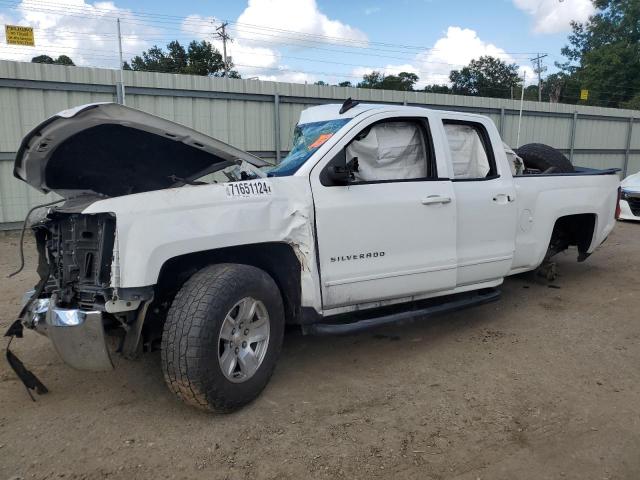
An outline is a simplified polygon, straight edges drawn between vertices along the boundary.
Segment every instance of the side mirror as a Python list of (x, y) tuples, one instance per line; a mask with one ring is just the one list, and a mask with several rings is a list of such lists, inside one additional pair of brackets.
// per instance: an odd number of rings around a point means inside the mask
[(357, 172), (359, 168), (357, 156), (355, 157), (348, 162), (346, 162), (346, 154), (344, 149), (328, 167), (328, 178), (333, 185), (346, 185), (355, 179), (354, 172)]

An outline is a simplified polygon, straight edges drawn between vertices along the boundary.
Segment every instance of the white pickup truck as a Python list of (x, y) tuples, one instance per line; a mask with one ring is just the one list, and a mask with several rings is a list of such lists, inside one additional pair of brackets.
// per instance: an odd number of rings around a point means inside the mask
[[(169, 388), (185, 402), (202, 409), (225, 412), (238, 408), (255, 398), (269, 381), (281, 348), (285, 324), (301, 325), (306, 334), (346, 333), (495, 300), (503, 277), (535, 269), (556, 253), (576, 245), (578, 260), (584, 260), (604, 241), (613, 228), (619, 180), (615, 170), (575, 169), (559, 151), (535, 143), (514, 152), (505, 147), (492, 120), (478, 115), (404, 106), (361, 104), (348, 100), (342, 105), (324, 105), (303, 110), (289, 155), (277, 166), (176, 123), (116, 104), (93, 104), (62, 112), (42, 123), (25, 137), (17, 155), (14, 174), (42, 192), (54, 191), (66, 199), (31, 223), (40, 255), (40, 283), (25, 298), (23, 312), (7, 334), (20, 336), (24, 325), (47, 335), (64, 361), (75, 368), (95, 370), (113, 367), (107, 334), (119, 337), (118, 352), (130, 358), (159, 344), (164, 374)], [(30, 388), (45, 389), (15, 357), (12, 365)]]

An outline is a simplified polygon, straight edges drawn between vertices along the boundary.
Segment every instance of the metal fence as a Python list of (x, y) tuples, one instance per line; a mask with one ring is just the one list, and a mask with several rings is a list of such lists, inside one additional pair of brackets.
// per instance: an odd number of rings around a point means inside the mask
[[(124, 75), (127, 105), (180, 123), (263, 157), (278, 160), (290, 148), (293, 128), (302, 110), (313, 105), (342, 102), (349, 97), (365, 102), (412, 105), (485, 114), (493, 119), (507, 143), (515, 147), (520, 103), (513, 100), (459, 96), (418, 92), (406, 92), (218, 78), (126, 71)], [(0, 228), (12, 227), (24, 217), (29, 208), (51, 197), (43, 195), (12, 177), (13, 160), (22, 137), (43, 120), (61, 110), (86, 103), (116, 101), (117, 70), (0, 61)], [(597, 168), (614, 167), (622, 169), (623, 176), (640, 170), (640, 128), (634, 124), (640, 122), (639, 111), (532, 102), (524, 102), (520, 143), (541, 142), (558, 148), (569, 156), (574, 164)]]

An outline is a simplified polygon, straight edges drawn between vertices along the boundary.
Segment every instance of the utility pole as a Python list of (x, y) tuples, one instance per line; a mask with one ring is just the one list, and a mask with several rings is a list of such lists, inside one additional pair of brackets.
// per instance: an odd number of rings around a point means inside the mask
[(520, 145), (520, 137), (522, 117), (523, 110), (524, 94), (525, 87), (526, 81), (526, 71), (524, 71), (523, 74), (523, 82), (521, 92), (520, 107), (519, 112), (518, 125), (517, 136), (516, 147), (517, 149)]
[(223, 22), (220, 26), (216, 28), (216, 33), (214, 33), (214, 36), (221, 39), (223, 43), (223, 59), (225, 72), (225, 76), (228, 77), (229, 73), (229, 62), (227, 56), (227, 41), (233, 41), (226, 31), (226, 27), (228, 26), (228, 22)]
[(536, 54), (538, 55), (530, 60), (534, 62), (534, 71), (538, 76), (538, 101), (541, 102), (542, 100), (542, 96), (541, 92), (542, 86), (542, 81), (541, 76), (543, 72), (547, 70), (547, 67), (541, 65), (541, 59), (548, 56), (548, 54), (540, 55), (542, 54)]
[(119, 82), (117, 90), (118, 94), (117, 96), (119, 101), (123, 105), (125, 105), (125, 92), (123, 76), (123, 64), (122, 43), (120, 21), (117, 17), (117, 33), (118, 37), (119, 57)]

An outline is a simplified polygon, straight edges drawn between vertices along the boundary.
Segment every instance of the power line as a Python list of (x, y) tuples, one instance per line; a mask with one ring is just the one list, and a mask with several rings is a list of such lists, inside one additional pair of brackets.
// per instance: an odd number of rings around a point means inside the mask
[[(439, 51), (433, 47), (398, 44), (331, 36), (309, 33), (231, 21), (225, 21), (225, 23), (247, 28), (251, 30), (262, 30), (271, 33), (248, 32), (259, 35), (268, 35), (274, 37), (296, 39), (303, 41), (308, 41), (320, 39), (327, 42), (338, 42), (355, 43), (354, 48), (371, 48), (370, 45), (375, 45), (419, 51)], [(103, 9), (92, 6), (70, 6), (66, 5), (60, 9), (58, 4), (45, 1), (40, 1), (32, 7), (29, 1), (25, 0), (21, 3), (12, 2), (8, 0), (0, 0), (0, 4), (7, 4), (12, 8), (56, 14), (66, 16), (91, 16), (102, 19), (115, 18), (122, 14), (109, 9)], [(123, 23), (146, 26), (154, 26), (153, 23), (163, 23), (183, 25), (187, 24), (195, 26), (210, 27), (210, 22), (172, 15), (150, 13), (131, 11), (126, 11), (127, 16), (133, 17), (134, 22), (125, 17), (121, 19)], [(504, 52), (503, 55), (531, 55), (531, 52)], [(103, 15), (96, 15), (92, 12), (104, 12)]]

